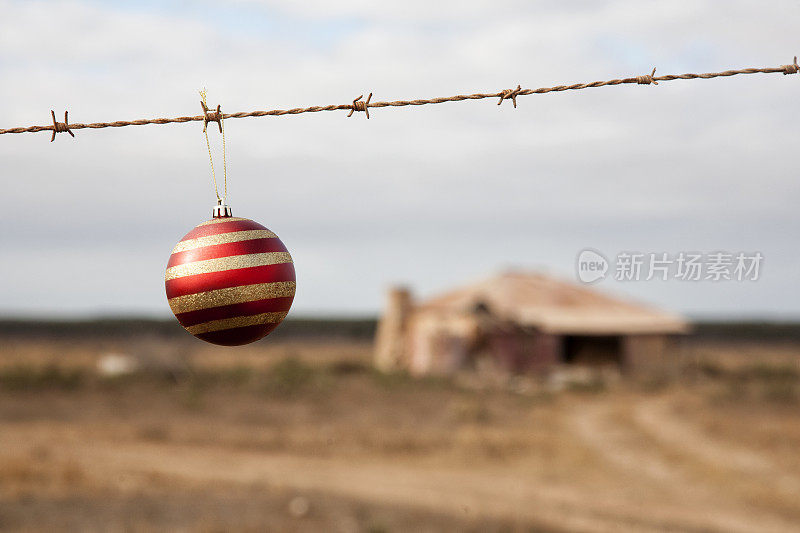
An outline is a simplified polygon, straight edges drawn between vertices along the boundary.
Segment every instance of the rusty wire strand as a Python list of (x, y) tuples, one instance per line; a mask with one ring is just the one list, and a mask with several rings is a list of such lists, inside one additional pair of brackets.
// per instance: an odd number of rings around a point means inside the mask
[[(795, 55), (793, 64), (783, 65), (778, 67), (750, 68), (698, 74), (690, 73), (675, 75), (655, 76), (655, 69), (648, 75), (602, 81), (545, 87), (534, 89), (508, 89), (491, 93), (460, 94), (453, 96), (424, 99), (368, 102), (361, 100), (362, 96), (350, 103), (287, 109), (279, 109), (221, 114), (221, 119), (292, 115), (325, 111), (348, 110), (350, 117), (354, 112), (363, 111), (368, 116), (370, 108), (414, 106), (491, 98), (499, 98), (499, 103), (510, 98), (515, 105), (517, 96), (574, 90), (626, 84), (657, 84), (662, 81), (708, 79), (745, 74), (768, 74), (772, 73), (795, 74), (800, 70)], [(58, 132), (90, 128), (91, 129), (110, 128), (139, 125), (180, 123), (191, 122), (208, 122), (208, 115), (197, 115), (171, 118), (160, 118), (107, 122), (68, 124), (68, 130), (63, 122), (50, 125), (0, 129), (0, 134), (23, 133), (46, 131)]]

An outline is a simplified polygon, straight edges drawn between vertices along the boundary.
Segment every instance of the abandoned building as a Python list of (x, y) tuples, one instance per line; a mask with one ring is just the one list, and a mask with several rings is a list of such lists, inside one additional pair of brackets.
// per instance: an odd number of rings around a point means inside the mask
[(517, 374), (545, 374), (563, 365), (612, 366), (624, 373), (643, 373), (662, 372), (669, 368), (674, 338), (687, 332), (688, 324), (682, 317), (645, 306), (610, 297), (587, 286), (570, 283), (537, 273), (508, 272), (474, 284), (452, 290), (423, 302), (415, 303), (409, 290), (402, 288), (389, 289), (385, 312), (377, 327), (375, 365), (385, 371), (404, 369), (415, 375), (430, 374), (447, 375), (463, 369), (488, 369)]

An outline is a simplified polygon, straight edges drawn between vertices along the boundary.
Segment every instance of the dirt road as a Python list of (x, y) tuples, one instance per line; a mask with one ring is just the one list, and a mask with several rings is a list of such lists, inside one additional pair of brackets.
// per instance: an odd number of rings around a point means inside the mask
[[(169, 493), (218, 487), (221, 499), (230, 487), (265, 487), (291, 494), (325, 494), (355, 502), (438, 514), (442, 521), (437, 529), (493, 524), (571, 531), (796, 531), (800, 525), (800, 478), (772, 452), (709, 434), (700, 419), (680, 413), (687, 401), (680, 394), (656, 395), (605, 394), (564, 398), (526, 415), (491, 422), (458, 421), (434, 436), (426, 425), (398, 430), (390, 419), (376, 425), (371, 419), (363, 424), (330, 412), (327, 420), (284, 422), (277, 428), (252, 419), (261, 399), (249, 404), (238, 397), (235, 413), (224, 418), (217, 408), (188, 414), (163, 395), (141, 400), (142, 411), (137, 411), (134, 391), (117, 396), (106, 411), (81, 410), (83, 403), (95, 405), (96, 400), (68, 394), (59, 399), (61, 412), (73, 414), (59, 421), (34, 409), (14, 419), (12, 403), (24, 403), (25, 397), (5, 398), (4, 420), (0, 428), (0, 485), (4, 494), (2, 505), (11, 510), (21, 494), (66, 495), (102, 491), (143, 495), (155, 489)], [(283, 431), (287, 443), (277, 447), (265, 435)], [(362, 530), (357, 520), (333, 529)], [(381, 409), (380, 401), (362, 404), (365, 411)], [(291, 523), (303, 530), (304, 517)], [(429, 416), (442, 416), (432, 404)], [(495, 398), (479, 399), (490, 405)]]

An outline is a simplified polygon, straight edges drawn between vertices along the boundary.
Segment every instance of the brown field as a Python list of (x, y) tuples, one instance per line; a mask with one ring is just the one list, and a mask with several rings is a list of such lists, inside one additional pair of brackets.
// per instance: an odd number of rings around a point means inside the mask
[[(556, 392), (529, 382), (479, 389), (473, 380), (411, 379), (402, 375), (381, 375), (369, 369), (370, 345), (346, 341), (265, 342), (243, 349), (218, 349), (192, 341), (134, 340), (0, 340), (0, 530), (147, 531), (745, 531), (799, 531), (800, 523), (800, 350), (796, 344), (775, 345), (706, 343), (686, 346), (680, 357), (680, 377), (673, 381), (594, 383)], [(109, 352), (133, 354), (149, 362), (146, 369), (124, 377), (102, 378), (95, 371), (98, 358)]]

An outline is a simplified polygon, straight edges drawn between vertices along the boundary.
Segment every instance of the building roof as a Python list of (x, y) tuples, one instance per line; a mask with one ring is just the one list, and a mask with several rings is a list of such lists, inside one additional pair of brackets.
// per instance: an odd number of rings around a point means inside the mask
[(523, 272), (507, 272), (471, 285), (455, 289), (428, 300), (416, 307), (417, 312), (427, 315), (451, 316), (474, 312), (477, 308), (485, 308), (497, 318), (528, 327), (535, 327), (552, 334), (580, 334), (589, 335), (683, 333), (688, 332), (688, 323), (683, 317), (639, 304), (614, 298), (586, 286), (563, 281), (539, 273)]

